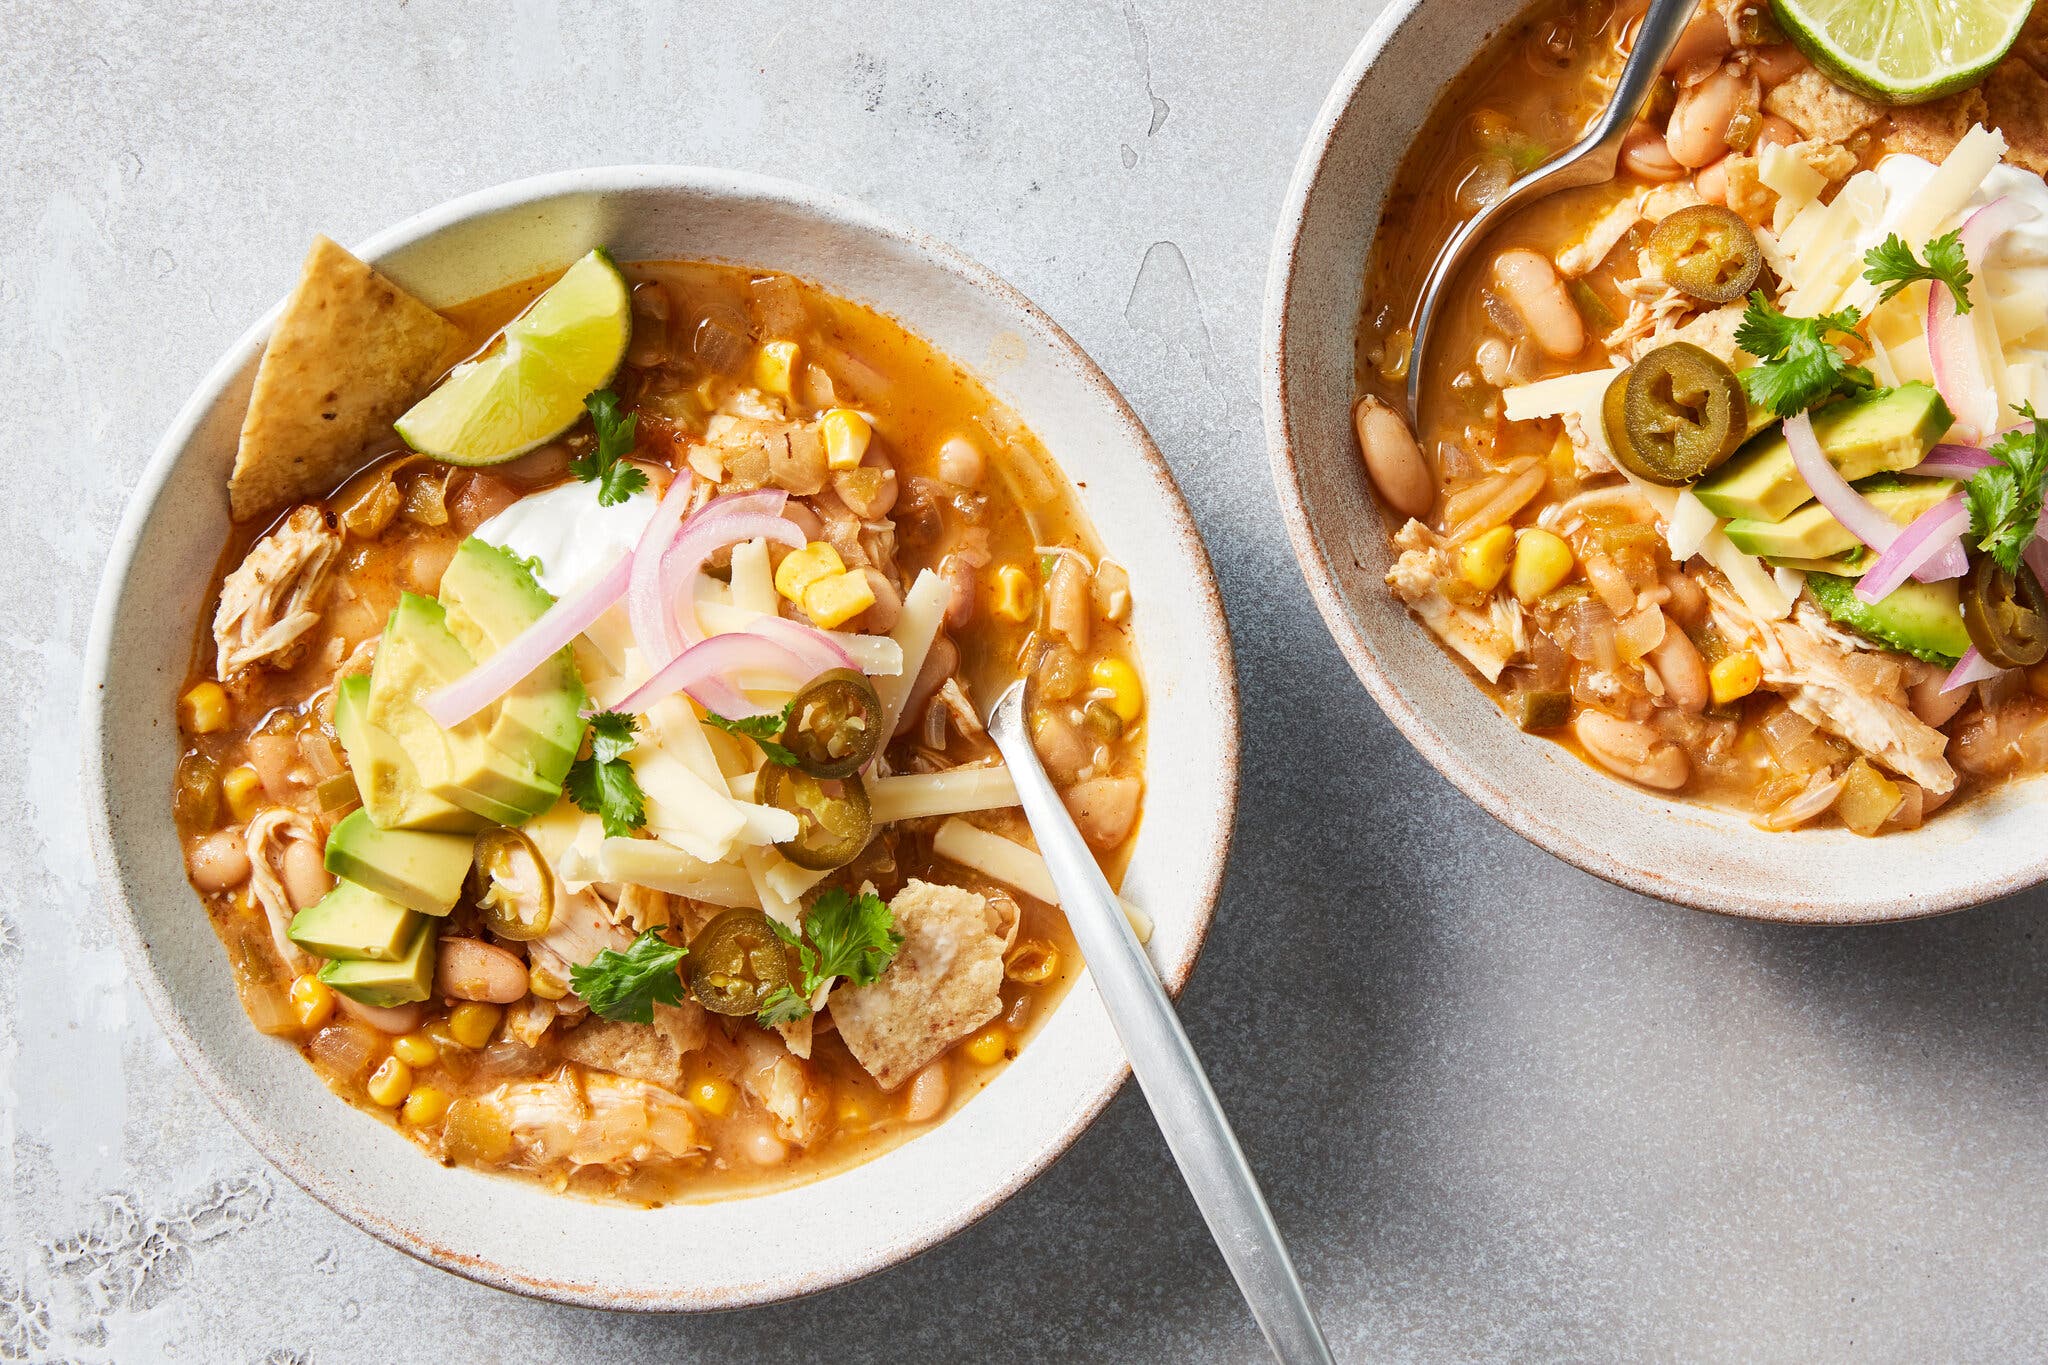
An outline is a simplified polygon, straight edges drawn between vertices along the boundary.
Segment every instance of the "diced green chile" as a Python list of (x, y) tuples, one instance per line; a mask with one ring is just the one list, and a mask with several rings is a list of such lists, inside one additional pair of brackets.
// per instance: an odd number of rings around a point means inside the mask
[(800, 823), (796, 837), (776, 845), (788, 861), (811, 871), (830, 871), (853, 861), (867, 844), (872, 831), (871, 805), (863, 784), (857, 773), (838, 780), (816, 778), (797, 768), (769, 765), (761, 770), (758, 795), (762, 802), (795, 815)]
[(2048, 657), (2048, 599), (2030, 569), (2023, 565), (2018, 575), (2008, 574), (1990, 555), (1978, 555), (1961, 593), (1964, 623), (1973, 645), (1986, 661), (2000, 668), (2026, 668)]
[(798, 691), (780, 741), (794, 755), (801, 770), (815, 778), (840, 779), (856, 773), (872, 758), (881, 741), (882, 709), (876, 690), (866, 677), (850, 668), (836, 668), (819, 675)]
[(1554, 730), (1566, 724), (1570, 718), (1572, 698), (1568, 691), (1533, 690), (1519, 693), (1518, 722), (1523, 730), (1531, 732)]
[(786, 946), (762, 911), (747, 907), (726, 910), (707, 924), (690, 943), (685, 968), (692, 994), (708, 1012), (731, 1016), (750, 1016), (758, 1013), (770, 995), (791, 980)]
[(498, 937), (515, 941), (530, 941), (543, 936), (551, 925), (556, 890), (553, 869), (529, 836), (517, 829), (495, 825), (478, 834), (471, 874), (471, 894), (489, 930)]

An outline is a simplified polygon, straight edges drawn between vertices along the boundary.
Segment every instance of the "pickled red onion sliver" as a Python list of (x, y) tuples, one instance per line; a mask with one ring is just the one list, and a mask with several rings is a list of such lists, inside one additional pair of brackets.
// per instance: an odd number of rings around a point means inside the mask
[(744, 511), (706, 518), (694, 517), (684, 527), (683, 532), (666, 554), (661, 567), (662, 592), (664, 600), (681, 608), (679, 619), (683, 639), (694, 644), (705, 637), (695, 609), (695, 581), (703, 565), (716, 550), (730, 544), (761, 537), (799, 549), (806, 543), (802, 530), (779, 515)]
[(636, 643), (649, 666), (657, 669), (679, 653), (681, 645), (669, 600), (662, 595), (662, 559), (680, 532), (695, 479), (687, 468), (676, 475), (647, 524), (635, 548), (627, 598), (629, 620)]
[(1959, 577), (1968, 570), (1960, 539), (1969, 526), (1969, 512), (1961, 494), (1952, 494), (1901, 530), (1855, 587), (1856, 596), (1865, 603), (1875, 603), (1896, 589), (1911, 575), (1929, 581)]
[(1914, 476), (1944, 477), (1966, 480), (1994, 462), (1991, 456), (1980, 447), (1950, 443), (1937, 444), (1920, 463), (1905, 472)]
[(629, 713), (644, 713), (651, 705), (681, 690), (709, 710), (730, 718), (752, 713), (754, 707), (730, 680), (745, 672), (783, 674), (797, 687), (822, 670), (809, 667), (796, 653), (779, 643), (747, 630), (707, 638), (686, 648), (613, 709)]
[(1968, 685), (1993, 678), (2003, 671), (1985, 660), (1973, 646), (1964, 654), (1944, 681), (1941, 690), (1943, 694)]
[(1861, 542), (1882, 553), (1898, 538), (1901, 529), (1851, 486), (1827, 458), (1814, 435), (1810, 415), (1803, 412), (1784, 421), (1781, 427), (1799, 474), (1826, 510)]
[(747, 626), (747, 630), (757, 633), (788, 648), (807, 664), (822, 672), (835, 668), (846, 668), (860, 671), (850, 655), (822, 631), (799, 622), (777, 617), (761, 616)]
[(463, 723), (519, 684), (547, 659), (589, 628), (626, 591), (634, 561), (631, 552), (623, 553), (601, 577), (579, 593), (559, 601), (505, 647), (460, 678), (426, 695), (421, 702), (422, 709), (437, 724), (447, 729)]

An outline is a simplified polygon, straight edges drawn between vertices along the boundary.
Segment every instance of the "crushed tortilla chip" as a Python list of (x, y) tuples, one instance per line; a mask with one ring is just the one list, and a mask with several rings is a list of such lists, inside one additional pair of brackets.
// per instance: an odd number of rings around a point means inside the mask
[(1001, 912), (982, 895), (964, 889), (912, 880), (894, 897), (889, 908), (904, 941), (890, 965), (871, 986), (842, 985), (830, 996), (831, 1015), (848, 1050), (884, 1090), (894, 1090), (959, 1040), (999, 1014), (1006, 926)]
[(460, 329), (324, 236), (315, 239), (298, 283), (272, 333), (257, 374), (229, 487), (231, 515), (238, 521), (262, 517), (291, 502), (323, 495), (359, 469), (366, 445), (389, 432), (390, 426), (419, 396), (424, 386), (459, 356), (463, 338)]

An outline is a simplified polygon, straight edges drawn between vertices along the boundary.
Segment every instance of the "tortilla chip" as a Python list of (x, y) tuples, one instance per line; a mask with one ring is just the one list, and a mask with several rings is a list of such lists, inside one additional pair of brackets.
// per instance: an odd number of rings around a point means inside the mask
[(424, 386), (459, 356), (463, 339), (460, 329), (322, 235), (309, 251), (300, 280), (272, 334), (259, 367), (229, 486), (231, 514), (238, 521), (264, 516), (289, 503), (326, 494), (361, 467), (365, 446), (389, 433), (391, 424), (418, 398)]
[(2023, 61), (2009, 60), (1996, 67), (1983, 86), (1988, 121), (2002, 131), (2009, 142), (2005, 160), (2042, 175), (2048, 175), (2048, 128), (2043, 127), (2043, 115), (2048, 112), (2048, 76)]
[(560, 1055), (587, 1067), (640, 1080), (680, 1095), (687, 1083), (685, 1058), (705, 1045), (709, 1030), (708, 1015), (692, 1000), (679, 1006), (655, 1005), (651, 1025), (593, 1017), (559, 1036)]
[(911, 880), (888, 907), (904, 940), (894, 959), (874, 984), (862, 987), (839, 986), (829, 999), (833, 1019), (849, 1051), (884, 1090), (894, 1090), (959, 1040), (1000, 1013), (1004, 939), (1002, 917), (983, 895), (962, 889)]
[(1763, 109), (1790, 122), (1805, 138), (1840, 143), (1885, 115), (1885, 108), (1836, 85), (1817, 70), (1807, 67), (1772, 89), (1764, 98)]

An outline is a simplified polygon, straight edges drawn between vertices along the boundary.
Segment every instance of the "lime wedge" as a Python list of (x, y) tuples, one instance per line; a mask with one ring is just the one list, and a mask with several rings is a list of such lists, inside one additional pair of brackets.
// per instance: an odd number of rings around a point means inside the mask
[(1838, 84), (1881, 103), (1899, 105), (1925, 102), (1977, 84), (2014, 44), (2034, 0), (1771, 0), (1777, 21), (1807, 57)]
[(615, 262), (600, 247), (579, 260), (503, 331), (501, 344), (480, 359), (457, 366), (441, 384), (394, 423), (396, 431), (413, 449), (450, 463), (475, 466), (507, 461), (564, 432), (583, 415), (586, 395), (609, 384), (624, 355), (630, 335), (629, 289)]

